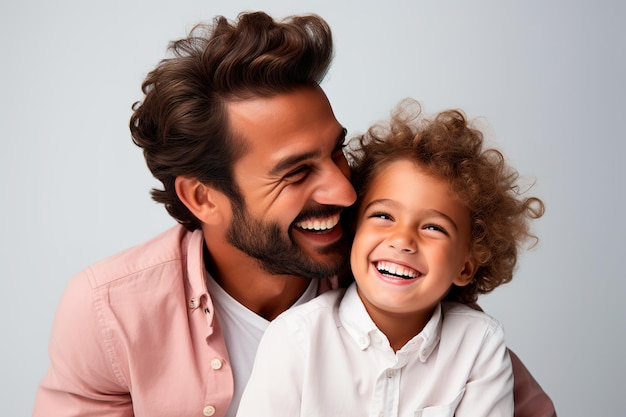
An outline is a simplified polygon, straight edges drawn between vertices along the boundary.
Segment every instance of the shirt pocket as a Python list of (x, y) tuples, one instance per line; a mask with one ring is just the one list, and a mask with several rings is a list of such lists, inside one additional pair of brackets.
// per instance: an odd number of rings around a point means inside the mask
[(423, 408), (418, 410), (414, 412), (414, 417), (453, 417), (456, 409), (462, 398), (464, 394), (465, 389), (463, 388), (456, 396), (454, 400), (448, 404), (432, 406)]

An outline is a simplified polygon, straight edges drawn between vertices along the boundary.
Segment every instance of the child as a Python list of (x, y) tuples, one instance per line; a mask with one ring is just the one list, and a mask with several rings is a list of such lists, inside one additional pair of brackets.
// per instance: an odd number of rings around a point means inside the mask
[(512, 278), (519, 245), (531, 236), (527, 222), (543, 215), (543, 202), (535, 197), (523, 198), (518, 189), (516, 172), (506, 166), (500, 151), (483, 148), (482, 133), (470, 127), (461, 111), (443, 111), (431, 121), (419, 115), (409, 118), (412, 108), (406, 101), (396, 112), (389, 127), (375, 126), (357, 140), (358, 148), (352, 152), (354, 185), (357, 192), (356, 229), (350, 260), (355, 283), (344, 289), (326, 293), (306, 304), (284, 313), (271, 323), (260, 344), (251, 378), (239, 406), (238, 417), (259, 416), (500, 416), (513, 415), (513, 376), (501, 325), (491, 317), (466, 305)]

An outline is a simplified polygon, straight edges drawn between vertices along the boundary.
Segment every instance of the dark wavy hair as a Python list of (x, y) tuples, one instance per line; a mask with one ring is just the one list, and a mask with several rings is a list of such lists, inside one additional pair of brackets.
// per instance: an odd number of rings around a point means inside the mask
[(536, 197), (524, 197), (526, 190), (518, 184), (519, 174), (506, 163), (502, 153), (496, 149), (484, 147), (483, 133), (471, 127), (463, 112), (456, 110), (444, 111), (431, 118), (422, 115), (419, 104), (412, 100), (405, 100), (394, 110), (390, 122), (374, 125), (364, 134), (351, 139), (348, 147), (349, 158), (353, 169), (352, 180), (357, 192), (357, 206), (372, 181), (385, 165), (400, 159), (412, 161), (431, 175), (447, 181), (471, 213), (470, 250), (480, 265), (471, 283), (464, 287), (453, 286), (445, 299), (466, 303), (475, 302), (479, 294), (484, 294), (511, 280), (517, 261), (519, 249), (526, 240), (537, 242), (537, 237), (530, 232), (529, 222), (542, 216), (545, 210), (544, 203)]
[(164, 204), (170, 215), (190, 230), (200, 228), (200, 222), (179, 199), (175, 190), (175, 179), (179, 176), (193, 177), (220, 190), (234, 202), (241, 205), (243, 201), (232, 173), (233, 163), (246, 152), (245, 142), (231, 133), (225, 104), (232, 100), (271, 96), (291, 91), (299, 87), (320, 84), (332, 62), (333, 46), (331, 31), (327, 23), (317, 15), (291, 16), (279, 22), (263, 12), (241, 13), (236, 21), (231, 22), (222, 16), (216, 17), (211, 24), (197, 24), (186, 38), (171, 42), (168, 49), (173, 56), (163, 60), (148, 74), (142, 85), (144, 100), (133, 103), (130, 130), (134, 143), (142, 148), (148, 166), (154, 177), (162, 183), (163, 189), (152, 189), (151, 193), (153, 200)]

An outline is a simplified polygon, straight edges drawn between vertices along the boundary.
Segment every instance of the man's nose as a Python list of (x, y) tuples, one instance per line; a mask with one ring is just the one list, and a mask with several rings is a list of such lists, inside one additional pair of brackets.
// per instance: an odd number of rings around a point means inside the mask
[(314, 193), (313, 199), (320, 204), (327, 205), (333, 205), (347, 207), (352, 205), (356, 200), (356, 193), (352, 185), (349, 180), (350, 172), (347, 162), (339, 165), (333, 162), (329, 162), (325, 169), (324, 173), (322, 174), (320, 183)]

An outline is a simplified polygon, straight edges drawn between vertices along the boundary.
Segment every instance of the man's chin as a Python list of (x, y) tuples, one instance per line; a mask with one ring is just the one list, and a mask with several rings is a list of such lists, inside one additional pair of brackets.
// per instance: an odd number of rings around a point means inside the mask
[(313, 278), (330, 278), (337, 275), (347, 267), (349, 256), (349, 248), (341, 240), (331, 245), (321, 248), (319, 248), (311, 253), (304, 253), (307, 259), (306, 263), (310, 266), (309, 270), (316, 271), (316, 276)]
[(294, 256), (286, 257), (280, 262), (261, 260), (264, 269), (272, 274), (281, 275), (290, 275), (297, 276), (308, 279), (318, 279), (331, 278), (338, 275), (341, 272), (345, 270), (347, 263), (347, 258), (344, 251), (335, 250), (324, 254), (319, 253), (307, 254), (304, 252), (300, 252), (299, 256)]

